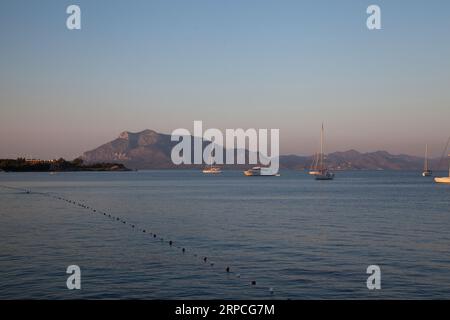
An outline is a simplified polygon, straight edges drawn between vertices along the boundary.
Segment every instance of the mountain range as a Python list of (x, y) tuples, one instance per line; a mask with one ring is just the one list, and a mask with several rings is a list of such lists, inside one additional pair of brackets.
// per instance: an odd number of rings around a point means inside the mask
[[(171, 149), (179, 142), (173, 142), (170, 135), (158, 133), (148, 129), (137, 133), (134, 133), (126, 131), (121, 133), (117, 138), (94, 149), (84, 153), (81, 157), (86, 163), (111, 162), (120, 163), (131, 169), (162, 169), (189, 168), (196, 167), (193, 165), (185, 165), (177, 166), (172, 163), (171, 158)], [(334, 152), (326, 155), (326, 162), (328, 167), (335, 170), (422, 170), (424, 159), (419, 157), (401, 154), (402, 155), (394, 155), (385, 151), (381, 151), (362, 153), (355, 150), (351, 150), (343, 152)], [(280, 168), (301, 170), (308, 169), (314, 160), (314, 156), (280, 155)], [(430, 159), (430, 167), (436, 169), (440, 163), (439, 159)], [(441, 164), (441, 169), (446, 169), (445, 164)], [(208, 142), (203, 142), (204, 146)]]

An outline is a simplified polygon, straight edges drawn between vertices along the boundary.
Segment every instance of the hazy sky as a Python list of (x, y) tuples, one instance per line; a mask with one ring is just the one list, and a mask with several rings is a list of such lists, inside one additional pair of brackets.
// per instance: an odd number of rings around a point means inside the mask
[[(281, 0), (202, 0), (92, 1), (0, 0), (0, 158), (24, 155), (45, 158), (62, 156), (72, 158), (116, 137), (122, 131), (139, 131), (147, 128), (166, 133), (181, 127), (192, 130), (193, 120), (203, 120), (206, 127), (225, 128), (280, 128), (281, 153), (311, 154), (317, 150), (321, 121), (325, 122), (328, 151), (355, 149), (362, 151), (387, 150), (391, 152), (422, 155), (425, 143), (429, 143), (432, 155), (439, 156), (450, 133), (450, 0), (398, 0), (392, 1), (370, 0), (289, 1)], [(66, 7), (71, 4), (79, 4), (82, 11), (82, 31), (69, 31), (66, 27)], [(377, 3), (382, 9), (382, 31), (369, 31), (366, 26), (366, 7)]]

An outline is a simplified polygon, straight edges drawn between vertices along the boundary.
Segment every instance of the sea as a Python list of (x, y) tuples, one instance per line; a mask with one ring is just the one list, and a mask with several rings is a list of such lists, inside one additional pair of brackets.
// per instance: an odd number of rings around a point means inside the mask
[[(450, 185), (435, 184), (432, 178), (421, 177), (420, 172), (396, 171), (338, 171), (334, 181), (317, 181), (303, 171), (283, 170), (280, 177), (246, 177), (239, 171), (225, 171), (220, 175), (206, 175), (196, 170), (166, 170), (162, 171), (31, 173), (0, 173), (0, 299), (323, 299), (450, 299)], [(79, 266), (81, 289), (70, 290), (67, 285), (71, 273), (67, 273), (68, 266)], [(378, 266), (380, 289), (368, 290), (368, 266)]]

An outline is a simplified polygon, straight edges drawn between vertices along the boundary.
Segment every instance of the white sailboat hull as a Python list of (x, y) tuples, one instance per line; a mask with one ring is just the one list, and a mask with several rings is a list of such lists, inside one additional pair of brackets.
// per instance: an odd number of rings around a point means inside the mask
[(318, 174), (315, 175), (315, 179), (318, 180), (333, 180), (334, 178), (334, 173), (333, 173), (326, 171), (327, 172), (322, 172)]
[[(447, 177), (437, 177), (433, 180), (437, 183), (450, 184), (450, 162), (449, 164), (449, 176)], [(450, 153), (449, 156), (450, 158)], [(450, 142), (450, 139), (449, 140)]]
[(202, 171), (204, 174), (218, 174), (223, 173), (219, 170), (212, 170), (206, 169)]
[(436, 183), (441, 183), (450, 184), (450, 177), (437, 177), (434, 179)]

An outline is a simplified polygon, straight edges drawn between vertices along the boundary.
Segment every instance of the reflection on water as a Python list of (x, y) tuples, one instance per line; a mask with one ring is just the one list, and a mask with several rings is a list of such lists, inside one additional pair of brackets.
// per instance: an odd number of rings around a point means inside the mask
[[(284, 171), (281, 177), (261, 178), (244, 178), (240, 172), (226, 171), (220, 176), (207, 176), (195, 171), (141, 171), (143, 172), (63, 173), (52, 175), (45, 173), (0, 173), (0, 184), (56, 194), (82, 203), (126, 220), (128, 225), (63, 201), (33, 193), (29, 194), (0, 187), (0, 298), (155, 298), (162, 299), (205, 298), (246, 299), (257, 298), (298, 299), (321, 298), (450, 298), (450, 186), (435, 184), (413, 172), (339, 172), (334, 181), (320, 182), (301, 172)], [(69, 292), (66, 287), (66, 267), (73, 264), (80, 265), (82, 272), (82, 290)], [(380, 265), (382, 272), (382, 291), (369, 291), (366, 287), (366, 267), (372, 264)], [(155, 240), (150, 232), (165, 238), (163, 242)], [(201, 260), (205, 256), (209, 258), (206, 263)], [(228, 265), (231, 270), (228, 274), (225, 270)]]

